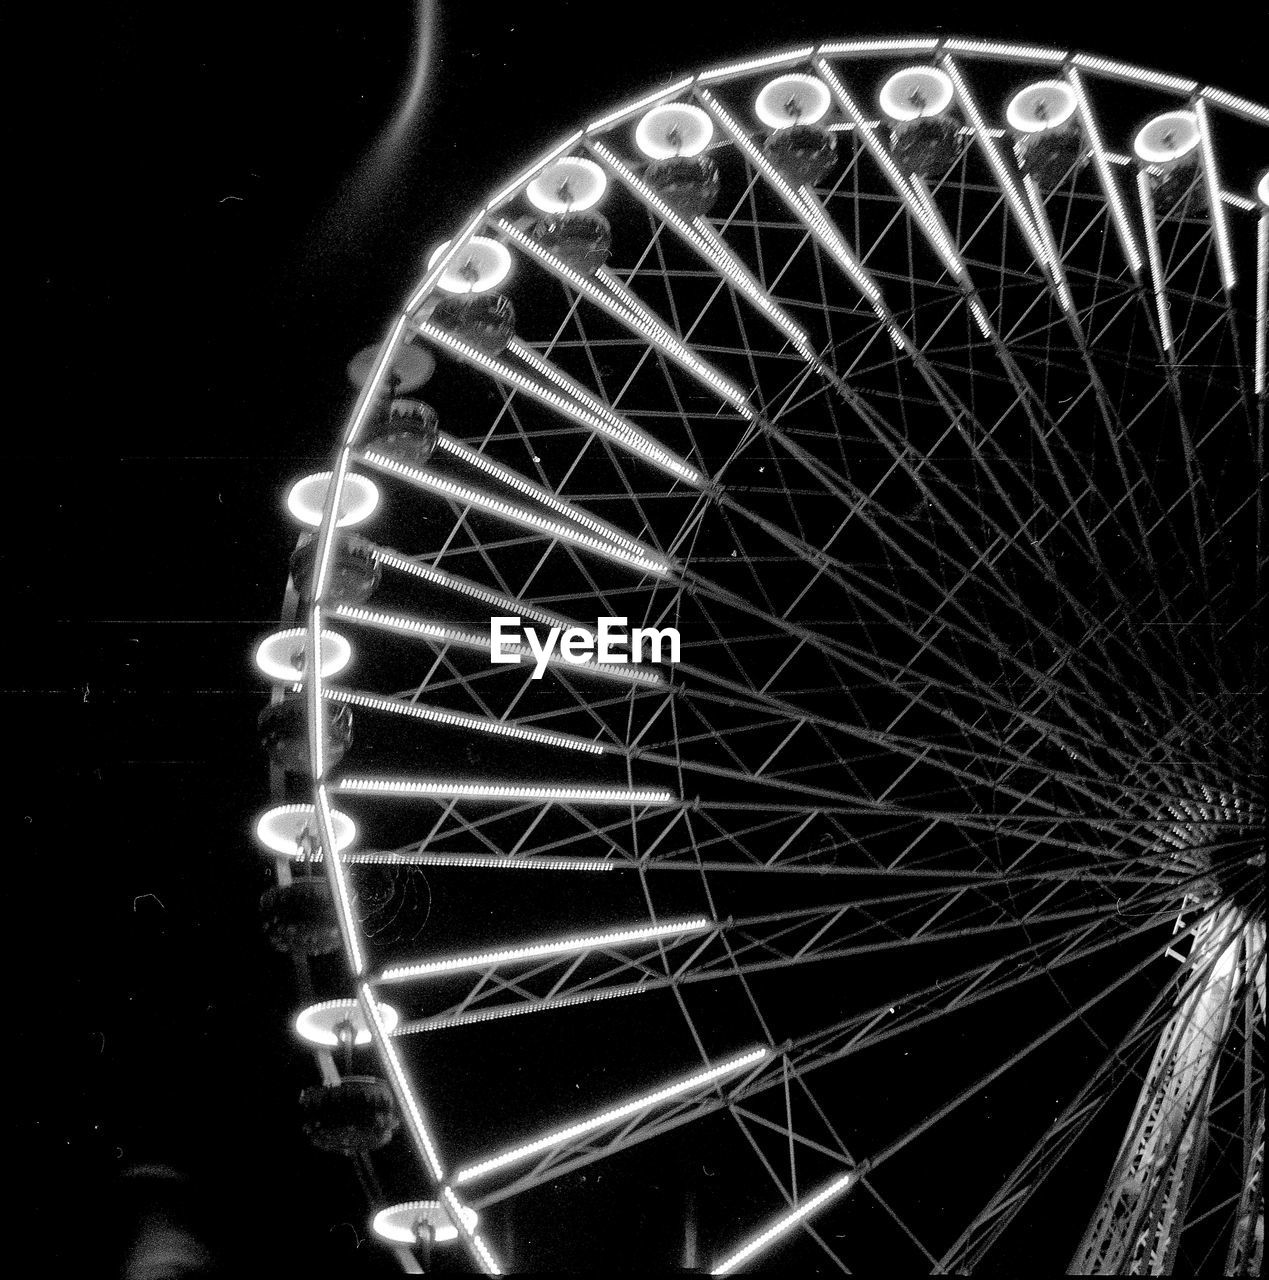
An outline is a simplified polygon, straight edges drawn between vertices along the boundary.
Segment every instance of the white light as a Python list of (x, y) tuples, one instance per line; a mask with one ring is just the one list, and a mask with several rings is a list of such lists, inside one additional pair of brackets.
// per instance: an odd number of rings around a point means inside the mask
[[(582, 137), (584, 132), (578, 130), (524, 169), (497, 194), (489, 202), (487, 209), (491, 210), (500, 207), (520, 191), (523, 186), (538, 172), (555, 159), (571, 150)], [(417, 301), (406, 310), (412, 310)]]
[(778, 65), (787, 65), (802, 61), (814, 51), (814, 46), (805, 46), (800, 48), (778, 54), (752, 58), (716, 67), (700, 73), (698, 80), (702, 83), (707, 83)]
[(517, 724), (433, 707), (409, 700), (328, 688), (325, 692), (326, 697), (333, 701), (463, 729), (594, 754), (604, 754), (605, 748), (599, 744), (572, 735), (522, 726)]
[(535, 208), (547, 213), (559, 213), (583, 211), (596, 205), (605, 193), (607, 178), (602, 168), (592, 161), (578, 157), (563, 157), (550, 164), (529, 183), (526, 189), (526, 197)]
[[(315, 807), (310, 804), (288, 804), (274, 807), (262, 814), (256, 823), (255, 834), (260, 844), (274, 852), (294, 857), (303, 857), (306, 852), (304, 836), (316, 836), (317, 826)], [(356, 839), (357, 829), (352, 819), (341, 811), (332, 811), (332, 823), (335, 835), (337, 852), (349, 847)]]
[[(371, 1030), (362, 1012), (359, 1002), (355, 1000), (331, 1000), (309, 1005), (295, 1017), (294, 1028), (299, 1037), (309, 1043), (320, 1047), (335, 1048), (342, 1044), (337, 1030), (345, 1023), (351, 1027), (354, 1046), (362, 1047), (371, 1043), (373, 1038)], [(393, 1006), (380, 1002), (378, 1008), (380, 1019), (386, 1031), (390, 1034), (399, 1023), (399, 1014)]]
[[(1269, 378), (1269, 298), (1269, 210), (1259, 216), (1257, 228), (1257, 257), (1254, 391), (1258, 395), (1264, 395)], [(1241, 809), (1241, 803), (1236, 799), (1235, 805)], [(1262, 179), (1262, 187), (1269, 178), (1268, 174), (1266, 179)]]
[[(532, 239), (511, 222), (499, 218), (497, 225), (519, 247), (630, 329), (658, 347), (711, 390), (729, 402), (749, 421), (756, 417), (743, 392), (725, 379), (698, 357), (670, 330), (619, 280), (602, 268), (595, 271), (593, 279), (574, 270)], [(601, 289), (595, 281), (602, 281), (607, 289)]]
[(388, 968), (379, 977), (380, 982), (397, 982), (474, 969), (490, 968), (505, 964), (572, 954), (582, 951), (610, 948), (672, 936), (697, 933), (715, 928), (714, 922), (705, 917), (694, 917), (689, 919), (553, 940), (535, 944)]
[(1162, 346), (1170, 357), (1173, 352), (1173, 336), (1162, 261), (1159, 245), (1149, 176), (1143, 169), (1137, 172), (1138, 195), (1145, 232), (1148, 258)]
[(922, 37), (905, 37), (893, 39), (858, 40), (823, 44), (819, 48), (819, 52), (824, 55), (865, 54), (905, 51), (934, 50), (939, 42), (936, 38)]
[(645, 108), (665, 98), (674, 96), (693, 83), (693, 77), (688, 76), (680, 79), (665, 87), (626, 104), (589, 123), (584, 132), (588, 134), (597, 132), (634, 115)]
[[(254, 655), (256, 664), (260, 671), (271, 679), (291, 683), (304, 679), (304, 661), (307, 650), (307, 630), (303, 628), (289, 628), (272, 634), (260, 642)], [(345, 668), (351, 659), (351, 647), (345, 637), (324, 629), (321, 633), (320, 673), (324, 677), (332, 676)]]
[(879, 93), (879, 104), (883, 112), (894, 121), (905, 122), (938, 116), (950, 105), (953, 95), (953, 85), (947, 74), (935, 67), (913, 66), (896, 72), (885, 83)]
[[(512, 870), (547, 872), (610, 872), (617, 869), (617, 863), (611, 859), (557, 857), (528, 855), (522, 856), (479, 854), (418, 853), (414, 854), (380, 854), (380, 860), (414, 866), (442, 866), (463, 869)], [(365, 860), (367, 855), (353, 855), (353, 860)]]
[[(484, 655), (489, 655), (491, 644), (489, 632), (476, 632), (399, 615), (388, 614), (355, 606), (340, 605), (334, 610), (337, 617), (362, 625), (432, 642), (480, 651)], [(549, 660), (552, 667), (560, 669), (651, 685), (664, 684), (664, 678), (659, 672), (632, 664), (603, 664), (589, 660), (578, 663), (565, 663), (553, 656)], [(504, 652), (516, 652), (528, 665), (534, 665), (537, 660), (528, 646), (506, 642)]]
[(1191, 94), (1199, 87), (1196, 81), (1168, 75), (1136, 66), (1089, 55), (1077, 53), (1070, 59), (1075, 65), (1115, 78), (1171, 90), (1183, 94)]
[(375, 559), (384, 565), (418, 578), (442, 589), (473, 598), (496, 608), (499, 613), (511, 613), (552, 626), (558, 625), (566, 629), (578, 625), (573, 621), (524, 601), (492, 591), (468, 580), (431, 565), (424, 564), (384, 548), (375, 548), (373, 554)]
[(629, 551), (604, 538), (598, 538), (537, 515), (527, 509), (442, 478), (432, 473), (408, 466), (384, 455), (369, 451), (361, 456), (365, 463), (402, 478), (415, 485), (557, 539), (576, 545), (656, 576), (667, 577), (673, 572), (671, 566), (653, 556)]
[(523, 1160), (551, 1147), (556, 1146), (703, 1087), (724, 1076), (741, 1070), (767, 1057), (770, 1051), (765, 1047), (759, 1047), (651, 1093), (639, 1096), (626, 1103), (550, 1133), (458, 1172), (454, 1179), (455, 1185), (470, 1181), (499, 1168)]
[(1224, 289), (1231, 293), (1237, 282), (1226, 212), (1220, 196), (1220, 181), (1215, 149), (1212, 138), (1206, 103), (1200, 98), (1196, 104), (1194, 114), (1198, 124), (1200, 152), (1205, 186), (1207, 191), (1210, 215)]
[(537, 384), (531, 379), (506, 364), (488, 355), (425, 319), (419, 318), (414, 321), (418, 332), (489, 373), (497, 379), (522, 391), (573, 421), (604, 435), (665, 471), (698, 487), (704, 487), (705, 478), (700, 472), (625, 423), (619, 429), (615, 424), (587, 411), (567, 398)]
[(481, 783), (460, 783), (436, 780), (388, 779), (351, 777), (342, 779), (332, 789), (341, 792), (397, 796), (416, 796), (447, 799), (503, 800), (515, 802), (570, 803), (643, 807), (678, 804), (678, 798), (665, 788), (554, 787)]
[(438, 438), (438, 447), (473, 467), (484, 472), (608, 540), (640, 556), (653, 558), (655, 554), (641, 543), (557, 496), (543, 486), (535, 483), (481, 453), (442, 433)]
[[(287, 497), (287, 509), (301, 523), (314, 527), (320, 526), (332, 472), (323, 472), (304, 477), (293, 485)], [(378, 489), (369, 479), (355, 474), (348, 474), (341, 489), (337, 527), (344, 528), (363, 522), (376, 510), (380, 497)]]
[(1065, 52), (1044, 47), (1007, 44), (958, 38), (949, 38), (943, 42), (943, 47), (950, 51), (991, 56), (1012, 60), (1059, 63), (1065, 60), (1067, 56)]
[(466, 1228), (467, 1220), (464, 1209), (453, 1190), (448, 1186), (442, 1186), (441, 1195), (451, 1214), (451, 1219), (460, 1222), (468, 1235), (470, 1244), (487, 1273), (498, 1277), (502, 1272), (492, 1253), (479, 1234)]
[(824, 83), (816, 77), (801, 73), (792, 73), (777, 77), (762, 88), (755, 101), (755, 113), (760, 121), (775, 131), (794, 126), (816, 124), (827, 112), (832, 98)]
[(1188, 154), (1200, 144), (1199, 129), (1196, 113), (1186, 110), (1179, 110), (1165, 113), (1150, 120), (1136, 135), (1133, 146), (1136, 156), (1145, 163), (1164, 164), (1173, 162)]
[(1263, 124), (1269, 124), (1269, 109), (1263, 105), (1212, 87), (1205, 87), (1202, 91), (1203, 96), (1214, 104), (1250, 120)]
[(1100, 184), (1111, 211), (1112, 219), (1129, 269), (1134, 278), (1139, 278), (1142, 267), (1142, 260), (1115, 177), (1110, 168), (1110, 161), (1102, 141), (1099, 129), (1079, 73), (1073, 66), (1067, 69), (1067, 77), (1076, 95), (1083, 130), (1091, 149)]
[[(453, 1242), (458, 1236), (458, 1230), (451, 1219), (445, 1206), (436, 1201), (420, 1200), (395, 1205), (378, 1211), (372, 1221), (372, 1229), (379, 1238), (390, 1243), (412, 1245), (418, 1242), (419, 1235), (415, 1227), (425, 1224), (431, 1228), (433, 1243)], [(459, 1210), (470, 1231), (474, 1229), (479, 1217), (473, 1209), (464, 1206)]]
[[(495, 288), (505, 280), (511, 270), (511, 257), (505, 246), (499, 242), (485, 237), (473, 236), (461, 248), (450, 264), (441, 274), (436, 287), (451, 294), (465, 294), (486, 292)], [(429, 257), (429, 268), (435, 266), (449, 249), (451, 241), (444, 241)]]
[(856, 1179), (856, 1174), (851, 1172), (834, 1179), (797, 1207), (781, 1217), (747, 1243), (716, 1266), (711, 1274), (716, 1275), (727, 1274), (780, 1237), (786, 1234), (795, 1226), (831, 1199), (850, 1187)]
[(698, 155), (706, 149), (713, 136), (713, 125), (706, 113), (691, 104), (668, 103), (653, 108), (644, 115), (635, 129), (635, 143), (639, 150), (650, 159), (657, 160), (679, 156), (688, 157)]
[(1006, 119), (1011, 127), (1021, 133), (1030, 134), (1059, 128), (1073, 116), (1077, 109), (1077, 100), (1074, 91), (1066, 81), (1049, 80), (1034, 83), (1019, 91), (1010, 101), (1006, 110)]

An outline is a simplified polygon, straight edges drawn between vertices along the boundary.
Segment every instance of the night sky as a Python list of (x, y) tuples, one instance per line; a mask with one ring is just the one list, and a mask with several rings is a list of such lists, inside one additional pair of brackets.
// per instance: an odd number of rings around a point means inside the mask
[(294, 1003), (287, 961), (270, 950), (257, 927), (256, 902), (272, 876), (249, 836), (250, 818), (268, 800), (268, 776), (253, 727), (267, 696), (249, 661), (253, 641), (277, 619), (294, 532), (281, 503), (291, 479), (323, 465), (351, 400), (343, 369), (353, 351), (380, 336), (432, 246), (488, 191), (557, 137), (607, 106), (692, 67), (815, 38), (930, 30), (1059, 42), (1176, 71), (1257, 97), (1265, 31), (1235, 30), (1234, 8), (1185, 8), (1169, 19), (1134, 5), (1134, 24), (1108, 17), (1118, 4), (1058, 4), (1036, 19), (934, 5), (772, 4), (738, 11), (701, 5), (443, 4), (426, 108), (387, 156), (373, 147), (409, 81), (415, 36), (411, 3), (303, 7), (224, 0), (216, 5), (56, 7), (7, 23), (12, 60), (24, 69), (8, 112), (9, 198), (22, 226), (8, 241), (22, 292), (11, 311), (7, 494), (18, 506), (3, 548), (9, 601), (3, 686), (12, 1040), (11, 1128), (17, 1131), (18, 1232), (39, 1258), (105, 1269), (117, 1171), (133, 1163), (166, 1162), (193, 1177), (224, 1256), (249, 1247), (282, 1268), (349, 1260), (356, 1274), (392, 1273), (389, 1259), (366, 1246), (362, 1193), (340, 1160), (310, 1152), (295, 1125), (294, 1097), (316, 1072), (286, 1028)]

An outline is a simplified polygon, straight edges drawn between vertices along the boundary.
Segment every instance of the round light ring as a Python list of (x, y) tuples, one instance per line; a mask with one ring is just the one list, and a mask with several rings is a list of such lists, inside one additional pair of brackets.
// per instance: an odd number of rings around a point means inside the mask
[[(296, 1016), (294, 1026), (297, 1035), (308, 1043), (322, 1048), (336, 1048), (340, 1046), (339, 1028), (346, 1022), (352, 1028), (354, 1045), (362, 1047), (371, 1043), (373, 1035), (357, 999), (324, 1001), (307, 1007)], [(390, 1034), (398, 1025), (399, 1015), (394, 1006), (378, 1001), (377, 1011), (384, 1030)]]
[[(295, 857), (301, 856), (304, 851), (301, 841), (305, 833), (315, 829), (317, 824), (315, 808), (312, 804), (287, 804), (272, 808), (261, 815), (256, 824), (255, 835), (258, 842), (269, 851)], [(337, 853), (349, 847), (357, 837), (357, 827), (349, 815), (337, 810), (332, 810), (331, 815)]]
[(831, 95), (827, 86), (815, 76), (799, 73), (790, 73), (776, 78), (763, 87), (755, 101), (755, 114), (762, 123), (775, 130), (801, 125), (813, 125), (825, 117), (831, 103)]
[[(323, 472), (306, 476), (293, 485), (287, 497), (287, 507), (294, 518), (301, 523), (314, 527), (320, 526), (332, 472)], [(345, 478), (340, 497), (337, 527), (344, 528), (361, 523), (371, 516), (379, 505), (380, 491), (371, 480), (358, 474), (348, 473)]]
[[(435, 1201), (420, 1200), (402, 1203), (381, 1210), (375, 1214), (371, 1224), (373, 1232), (382, 1240), (396, 1244), (413, 1245), (417, 1240), (416, 1225), (423, 1221), (432, 1227), (434, 1241), (441, 1243), (457, 1239), (458, 1232), (445, 1206)], [(474, 1230), (478, 1219), (476, 1211), (464, 1205), (461, 1210), (462, 1217), (469, 1230)]]
[[(254, 656), (256, 664), (260, 671), (272, 680), (295, 684), (303, 680), (304, 672), (301, 660), (307, 648), (307, 630), (303, 628), (289, 628), (269, 635), (259, 643)], [(320, 673), (323, 678), (335, 675), (347, 666), (352, 656), (351, 645), (343, 636), (331, 631), (323, 630), (320, 636)]]
[[(494, 289), (506, 279), (511, 269), (511, 254), (504, 244), (486, 237), (473, 236), (458, 252), (437, 282), (440, 289), (451, 294), (483, 293)], [(433, 267), (449, 249), (451, 241), (444, 241), (430, 256), (428, 266)]]
[(578, 157), (565, 157), (553, 162), (528, 184), (526, 195), (530, 203), (542, 212), (551, 213), (579, 212), (591, 208), (599, 202), (606, 190), (607, 177), (603, 169), (593, 161)]
[(1200, 138), (1198, 122), (1195, 113), (1187, 110), (1175, 110), (1155, 117), (1142, 127), (1134, 140), (1134, 152), (1141, 161), (1148, 164), (1170, 164), (1184, 157), (1198, 146)]
[(1269, 207), (1269, 171), (1266, 171), (1259, 179), (1256, 189), (1256, 193), (1260, 202), (1267, 207)]
[(1034, 83), (1020, 90), (1011, 100), (1006, 109), (1006, 119), (1010, 127), (1019, 133), (1032, 134), (1059, 128), (1071, 119), (1077, 108), (1077, 97), (1070, 85), (1061, 80), (1048, 80)]
[(879, 103), (882, 110), (890, 119), (901, 123), (940, 115), (951, 104), (954, 91), (950, 77), (940, 69), (929, 66), (912, 66), (896, 72), (885, 83), (879, 93)]
[(705, 111), (693, 105), (680, 103), (668, 103), (651, 109), (640, 120), (635, 131), (635, 143), (642, 154), (652, 160), (670, 159), (677, 156), (690, 157), (701, 154), (713, 138), (713, 122)]

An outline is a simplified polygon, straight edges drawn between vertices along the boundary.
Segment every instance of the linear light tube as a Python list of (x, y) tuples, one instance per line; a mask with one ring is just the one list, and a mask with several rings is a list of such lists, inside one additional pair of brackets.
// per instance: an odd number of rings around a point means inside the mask
[(1237, 282), (1226, 212), (1220, 196), (1220, 183), (1215, 150), (1211, 134), (1207, 105), (1200, 97), (1193, 105), (1199, 128), (1201, 161), (1223, 286), (1227, 292), (1232, 292)]
[(702, 1087), (726, 1075), (734, 1073), (767, 1057), (771, 1050), (762, 1046), (717, 1064), (710, 1068), (651, 1093), (639, 1096), (622, 1105), (605, 1111), (459, 1171), (454, 1178), (455, 1185), (469, 1182), (501, 1167), (524, 1160), (542, 1151), (603, 1127)]
[(483, 969), (525, 960), (536, 960), (594, 949), (623, 946), (632, 942), (642, 942), (670, 936), (697, 933), (715, 928), (714, 922), (703, 916), (680, 920), (577, 936), (510, 948), (387, 968), (380, 975), (379, 982), (399, 982), (473, 969)]
[(785, 1234), (830, 1200), (848, 1189), (857, 1179), (856, 1172), (849, 1172), (834, 1179), (794, 1209), (781, 1217), (716, 1266), (711, 1274), (718, 1276), (727, 1274)]
[(332, 788), (336, 792), (397, 796), (416, 796), (449, 799), (500, 800), (613, 805), (652, 806), (678, 804), (678, 798), (666, 788), (555, 787), (485, 783), (461, 783), (438, 780), (349, 777), (339, 780)]

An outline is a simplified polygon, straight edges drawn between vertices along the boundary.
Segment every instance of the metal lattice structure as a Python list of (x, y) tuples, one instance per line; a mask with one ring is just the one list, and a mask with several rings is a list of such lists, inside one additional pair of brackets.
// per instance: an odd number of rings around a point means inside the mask
[[(877, 1256), (942, 1273), (1021, 1255), (1055, 1178), (1099, 1160), (1105, 1189), (1080, 1178), (1088, 1230), (1068, 1221), (1074, 1271), (1150, 1274), (1224, 1263), (1228, 1274), (1258, 1274), (1263, 1245), (1264, 821), (1264, 423), (1269, 210), (1241, 175), (1263, 161), (1269, 109), (1176, 77), (1054, 50), (914, 37), (832, 43), (696, 73), (588, 124), (493, 194), (436, 256), (381, 347), (333, 459), (288, 645), (323, 661), (275, 661), (273, 676), (307, 707), (307, 774), (276, 775), (303, 829), (278, 869), (329, 880), (353, 986), (416, 1162), (388, 1161), (384, 1181), (448, 1221), (483, 1271), (498, 1272), (497, 1251), (472, 1221), (601, 1161), (615, 1170), (649, 1139), (750, 1153), (765, 1192), (717, 1231), (716, 1272), (755, 1260), (797, 1229), (842, 1270)], [(576, 631), (580, 650), (604, 617), (679, 632), (680, 660), (629, 664), (489, 650), (497, 617)], [(500, 1058), (544, 1062), (563, 1043), (571, 1064), (567, 1094), (543, 1071), (509, 1098), (479, 1085)], [(388, 404), (403, 351), (422, 345), (439, 358), (424, 408)], [(659, 169), (648, 122), (669, 121), (669, 159), (700, 157), (688, 195)], [(978, 1148), (968, 1121), (998, 1089), (1012, 1118)], [(419, 935), (407, 922), (420, 876), (450, 903)], [(958, 1176), (933, 1212), (913, 1171), (953, 1166)], [(357, 730), (346, 758), (330, 750), (330, 708), (351, 707)], [(604, 220), (568, 221), (580, 180), (593, 182)], [(387, 867), (396, 878), (387, 925), (366, 888)], [(336, 523), (379, 504), (355, 546)], [(560, 218), (526, 216), (525, 194), (560, 201)], [(913, 1047), (940, 1069), (914, 1074)], [(403, 1009), (390, 1029), (377, 1001)]]

